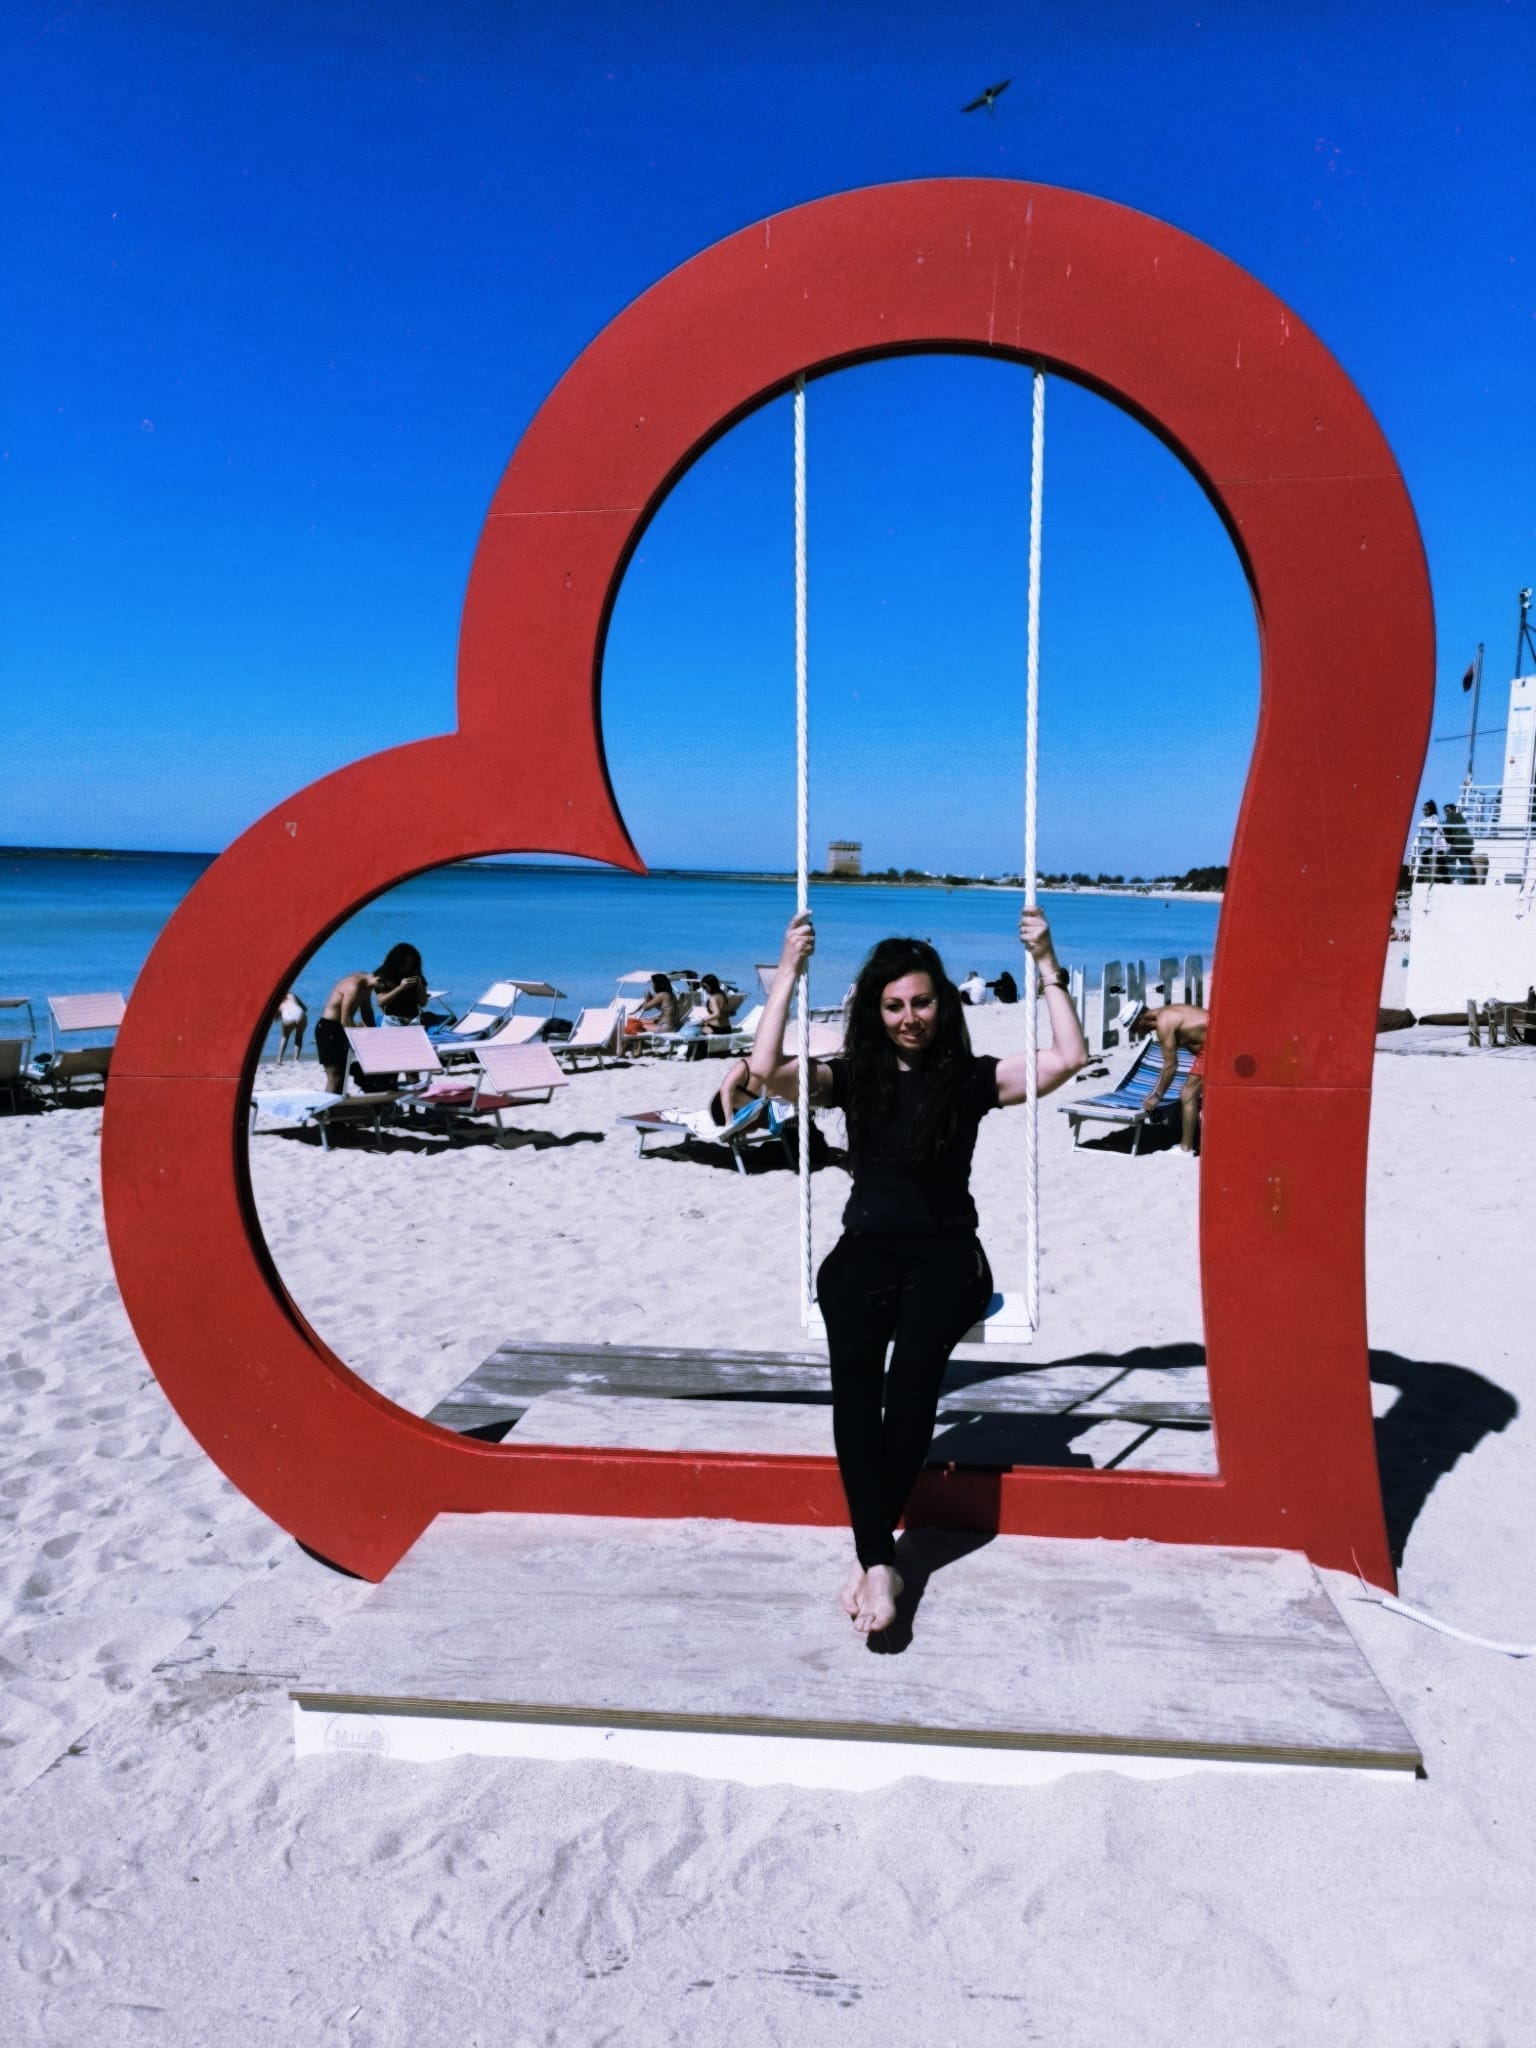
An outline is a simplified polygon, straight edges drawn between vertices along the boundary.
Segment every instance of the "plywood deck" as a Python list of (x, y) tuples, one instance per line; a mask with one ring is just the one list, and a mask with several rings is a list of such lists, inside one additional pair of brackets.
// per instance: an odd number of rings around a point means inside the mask
[(1419, 1752), (1306, 1559), (1292, 1553), (999, 1537), (988, 1541), (923, 1532), (901, 1539), (909, 1590), (900, 1624), (873, 1648), (854, 1633), (834, 1602), (849, 1550), (845, 1532), (705, 1522), (633, 1522), (594, 1517), (442, 1517), (390, 1577), (308, 1651), (294, 1691), (301, 1748), (420, 1755), (463, 1753), (602, 1754), (727, 1776), (860, 1784), (914, 1771), (987, 1780), (1029, 1778), (1032, 1758), (1326, 1766), (1411, 1774)]

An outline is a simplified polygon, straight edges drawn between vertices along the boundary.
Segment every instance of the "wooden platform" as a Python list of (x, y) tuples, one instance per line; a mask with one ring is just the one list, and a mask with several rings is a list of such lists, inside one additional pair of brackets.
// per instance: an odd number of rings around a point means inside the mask
[[(516, 1441), (710, 1450), (831, 1454), (826, 1411), (830, 1395), (825, 1353), (814, 1348), (783, 1354), (654, 1347), (507, 1343), (429, 1413), (429, 1420), (454, 1430), (514, 1435)], [(994, 1357), (952, 1359), (946, 1377), (932, 1462), (993, 1466), (1044, 1464), (1211, 1474), (1217, 1470), (1202, 1365), (1156, 1369), (1108, 1362), (1037, 1364)], [(679, 1412), (668, 1422), (663, 1402)]]
[(293, 1694), (297, 1751), (427, 1760), (466, 1753), (616, 1760), (733, 1779), (863, 1788), (911, 1775), (1018, 1784), (1089, 1766), (1156, 1775), (1194, 1768), (1350, 1768), (1391, 1780), (1419, 1768), (1419, 1752), (1308, 1562), (1298, 1554), (999, 1537), (989, 1541), (924, 1532), (900, 1540), (908, 1589), (898, 1626), (872, 1645), (857, 1637), (834, 1603), (849, 1552), (846, 1532), (714, 1522), (631, 1522), (597, 1517), (442, 1517), (394, 1572), (304, 1654)]

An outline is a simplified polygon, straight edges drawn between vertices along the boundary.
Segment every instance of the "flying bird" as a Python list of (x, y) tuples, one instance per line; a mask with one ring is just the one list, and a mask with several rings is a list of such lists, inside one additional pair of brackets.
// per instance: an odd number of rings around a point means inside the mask
[(984, 108), (989, 114), (993, 112), (996, 100), (1009, 86), (1011, 79), (1006, 79), (988, 87), (975, 99), (961, 109), (964, 114)]

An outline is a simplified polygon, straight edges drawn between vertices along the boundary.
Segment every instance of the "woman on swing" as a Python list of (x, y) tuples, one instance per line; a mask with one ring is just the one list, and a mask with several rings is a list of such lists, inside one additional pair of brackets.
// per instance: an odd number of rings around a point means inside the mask
[[(810, 1100), (846, 1111), (852, 1191), (843, 1216), (844, 1233), (819, 1270), (817, 1296), (826, 1328), (832, 1381), (834, 1442), (858, 1555), (839, 1602), (861, 1635), (882, 1631), (894, 1620), (902, 1582), (895, 1569), (894, 1531), (930, 1448), (945, 1365), (956, 1343), (980, 1319), (993, 1293), (993, 1278), (979, 1238), (969, 1176), (978, 1123), (989, 1110), (1026, 1101), (1026, 1056), (976, 1056), (971, 1051), (961, 998), (931, 944), (892, 937), (875, 946), (860, 972), (848, 1005), (844, 1051), (812, 1066)], [(784, 1054), (784, 1032), (797, 977), (815, 948), (809, 912), (792, 919), (750, 1058), (722, 1089), (728, 1115), (750, 1097), (772, 1094), (796, 1100), (799, 1063)], [(1019, 935), (1037, 963), (1054, 1041), (1036, 1054), (1039, 1095), (1057, 1088), (1088, 1061), (1084, 1037), (1042, 913), (1025, 909)]]

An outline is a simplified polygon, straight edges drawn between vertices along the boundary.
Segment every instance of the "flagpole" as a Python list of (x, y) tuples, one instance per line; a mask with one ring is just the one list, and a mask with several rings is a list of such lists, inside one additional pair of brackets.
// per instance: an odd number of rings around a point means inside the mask
[(1473, 668), (1472, 703), (1469, 736), (1469, 748), (1466, 773), (1463, 786), (1463, 794), (1469, 791), (1473, 783), (1475, 747), (1484, 649), (1484, 644), (1479, 642)]

